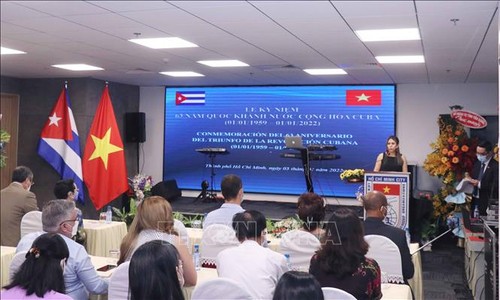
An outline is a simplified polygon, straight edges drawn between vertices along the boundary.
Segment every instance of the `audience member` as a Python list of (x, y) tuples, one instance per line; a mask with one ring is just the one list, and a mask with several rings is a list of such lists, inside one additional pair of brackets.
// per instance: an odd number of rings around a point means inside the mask
[(131, 300), (154, 299), (173, 300), (184, 299), (183, 293), (181, 288), (183, 284), (182, 261), (180, 259), (176, 248), (171, 244), (162, 240), (153, 240), (144, 244), (137, 249), (132, 256), (129, 267), (129, 283)]
[(303, 226), (301, 230), (308, 232), (314, 235), (319, 239), (323, 235), (324, 231), (321, 224), (325, 216), (325, 202), (322, 197), (315, 193), (307, 192), (299, 196), (298, 203), (298, 211), (297, 213), (299, 217), (303, 222)]
[(405, 231), (399, 228), (385, 224), (383, 221), (387, 214), (387, 208), (388, 204), (386, 196), (382, 193), (378, 191), (371, 191), (361, 197), (366, 214), (366, 218), (364, 222), (364, 235), (379, 235), (387, 237), (391, 240), (398, 246), (402, 261), (402, 271), (404, 279), (406, 280), (413, 277), (414, 271), (414, 267), (409, 249)]
[(5, 188), (1, 190), (1, 199), (0, 203), (1, 213), (1, 231), (0, 235), (1, 245), (15, 247), (20, 239), (20, 228), (22, 217), (27, 213), (31, 211), (38, 210), (37, 201), (35, 194), (29, 190), (34, 183), (32, 171), (27, 167), (23, 166), (19, 166), (14, 169), (12, 176), (12, 182)]
[(262, 244), (267, 243), (265, 236), (266, 224), (265, 216), (261, 212), (249, 210), (235, 214), (233, 220), (232, 225), (237, 237), (241, 244), (239, 246), (226, 249), (219, 253), (216, 260), (217, 270), (220, 277), (224, 277), (232, 279), (242, 284), (255, 299), (271, 299), (278, 280), (285, 272), (289, 270), (284, 256), (280, 254), (262, 246)]
[(492, 159), (494, 154), (492, 150), (493, 149), (492, 144), (488, 141), (480, 141), (476, 148), (476, 152), (477, 160), (474, 164), (470, 181), (474, 186), (472, 206), (478, 206), (479, 214), (483, 216), (487, 215), (487, 211), (490, 200), (497, 199), (498, 202), (498, 179), (499, 174), (498, 163), (495, 159)]
[(24, 251), (28, 251), (34, 240), (41, 235), (45, 233), (58, 233), (64, 240), (69, 250), (69, 258), (66, 266), (64, 270), (64, 277), (66, 293), (74, 299), (88, 300), (89, 292), (93, 294), (107, 294), (108, 283), (98, 275), (85, 248), (71, 239), (73, 235), (74, 230), (77, 226), (77, 212), (75, 208), (75, 202), (68, 200), (50, 200), (44, 207), (42, 211), (42, 218), (43, 232), (37, 232), (28, 234), (22, 238), (17, 247), (16, 252)]
[(120, 256), (118, 264), (130, 260), (134, 253), (139, 247), (147, 242), (154, 240), (160, 240), (168, 242), (175, 246), (182, 261), (184, 273), (185, 286), (191, 286), (196, 285), (197, 275), (192, 258), (186, 245), (182, 241), (173, 227), (174, 222), (173, 220), (172, 209), (168, 201), (160, 196), (151, 196), (144, 199), (137, 207), (137, 213), (131, 225), (127, 234), (122, 241), (120, 248)]
[(406, 160), (405, 156), (400, 153), (399, 143), (399, 139), (395, 136), (389, 136), (386, 143), (386, 151), (378, 155), (374, 169), (375, 172), (383, 171), (408, 172), (407, 160)]
[(224, 198), (225, 202), (220, 208), (208, 213), (203, 222), (203, 229), (213, 224), (222, 224), (231, 227), (233, 216), (237, 213), (242, 212), (245, 210), (241, 207), (241, 203), (243, 198), (243, 187), (241, 178), (234, 174), (230, 174), (223, 177), (221, 184), (221, 191)]
[(317, 300), (323, 300), (324, 296), (320, 285), (313, 275), (305, 272), (295, 271), (288, 271), (280, 278), (277, 284), (276, 288), (274, 292), (273, 300), (294, 300), (298, 299)]
[(1, 299), (73, 299), (69, 296), (64, 294), (65, 288), (63, 274), (63, 270), (69, 255), (69, 251), (67, 246), (62, 237), (56, 234), (47, 233), (40, 236), (35, 240), (26, 255), (26, 259), (15, 274), (11, 283), (4, 287), (6, 289), (0, 293)]
[[(68, 200), (75, 201), (75, 206), (78, 196), (79, 190), (75, 183), (73, 179), (66, 179), (64, 180), (60, 180), (56, 182), (54, 189), (54, 194), (57, 199), (64, 199)], [(77, 213), (78, 225), (76, 233), (72, 238), (80, 244), (85, 245), (86, 239), (86, 235), (83, 229), (83, 215), (80, 209), (76, 207)]]
[(321, 249), (312, 257), (310, 267), (310, 273), (316, 277), (322, 287), (333, 287), (341, 289), (353, 295), (358, 299), (379, 299), (382, 297), (381, 288), (381, 274), (379, 266), (375, 260), (365, 257), (369, 247), (364, 239), (363, 228), (360, 220), (354, 211), (347, 208), (339, 208), (333, 212), (332, 216), (326, 226)]

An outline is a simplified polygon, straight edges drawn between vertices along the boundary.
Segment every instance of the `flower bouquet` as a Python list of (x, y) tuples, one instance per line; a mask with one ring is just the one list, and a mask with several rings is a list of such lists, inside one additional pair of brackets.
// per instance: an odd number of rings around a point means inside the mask
[(346, 169), (348, 170), (344, 170), (340, 175), (340, 179), (349, 182), (360, 182), (364, 181), (364, 173), (365, 173), (364, 169)]
[(267, 223), (267, 228), (268, 232), (272, 234), (273, 236), (277, 238), (281, 238), (283, 234), (289, 231), (301, 228), (303, 224), (302, 220), (300, 220), (295, 214), (295, 216), (283, 219), (279, 221), (273, 223), (272, 221), (268, 220)]
[(151, 196), (151, 191), (153, 184), (152, 176), (148, 175), (140, 174), (136, 174), (132, 180), (131, 178), (131, 184), (136, 200), (137, 203), (139, 203), (146, 197)]

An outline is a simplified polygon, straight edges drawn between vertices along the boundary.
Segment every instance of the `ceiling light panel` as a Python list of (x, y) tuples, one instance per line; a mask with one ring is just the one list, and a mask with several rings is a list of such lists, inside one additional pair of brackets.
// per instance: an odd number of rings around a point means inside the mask
[(165, 72), (160, 72), (160, 74), (161, 74), (173, 77), (204, 77), (205, 75), (196, 72), (188, 71), (167, 71)]
[(75, 71), (86, 71), (105, 70), (102, 68), (85, 64), (58, 64), (56, 65), (52, 65), (52, 67), (54, 67), (68, 70)]
[(386, 41), (393, 41), (416, 40), (420, 40), (420, 36), (418, 28), (404, 28), (402, 29), (394, 29), (372, 30), (359, 30), (355, 31), (357, 35), (363, 42)]
[(15, 54), (25, 54), (27, 53), (19, 50), (17, 50), (13, 49), (4, 47), (0, 47), (0, 55)]
[(206, 60), (202, 61), (198, 61), (198, 63), (206, 65), (212, 67), (240, 67), (249, 66), (249, 65), (245, 63), (238, 60)]
[(424, 56), (420, 55), (415, 55), (411, 56), (377, 56), (375, 57), (379, 63), (383, 64), (396, 63), (424, 63), (425, 61)]
[(342, 69), (306, 69), (302, 70), (304, 71), (311, 75), (343, 75), (348, 74)]
[(167, 38), (154, 38), (134, 39), (130, 39), (129, 41), (149, 48), (156, 49), (164, 49), (185, 48), (189, 48), (198, 47), (198, 45), (177, 37), (169, 37)]

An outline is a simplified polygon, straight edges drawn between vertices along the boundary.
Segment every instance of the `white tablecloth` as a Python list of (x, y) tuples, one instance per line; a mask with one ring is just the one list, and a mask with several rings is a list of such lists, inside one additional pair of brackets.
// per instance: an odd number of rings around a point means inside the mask
[(107, 223), (96, 220), (84, 219), (84, 230), (87, 236), (86, 247), (87, 252), (91, 255), (105, 257), (109, 256), (109, 250), (119, 250), (123, 238), (127, 232), (127, 225), (123, 222), (115, 222)]
[(0, 277), (1, 286), (3, 286), (9, 283), (9, 270), (12, 259), (15, 254), (16, 247), (1, 246), (0, 250), (1, 258), (1, 279)]

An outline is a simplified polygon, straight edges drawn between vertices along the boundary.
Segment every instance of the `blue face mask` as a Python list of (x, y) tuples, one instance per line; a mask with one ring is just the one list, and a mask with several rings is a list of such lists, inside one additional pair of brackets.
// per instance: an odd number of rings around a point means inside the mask
[(76, 189), (73, 193), (74, 200), (76, 201), (78, 199), (79, 191), (77, 190)]
[(487, 156), (485, 155), (478, 154), (476, 155), (478, 160), (482, 163), (485, 163), (487, 159)]

